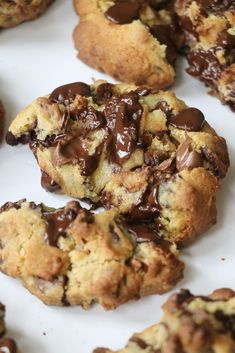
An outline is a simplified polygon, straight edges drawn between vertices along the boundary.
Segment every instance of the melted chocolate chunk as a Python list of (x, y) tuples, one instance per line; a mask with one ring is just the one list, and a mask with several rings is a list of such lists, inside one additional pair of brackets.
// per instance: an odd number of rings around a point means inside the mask
[(181, 171), (185, 169), (191, 169), (204, 166), (203, 165), (203, 159), (201, 155), (201, 154), (196, 151), (191, 151), (190, 149), (190, 145), (192, 141), (189, 137), (183, 143), (178, 149), (176, 153), (176, 167), (178, 171)]
[(41, 178), (41, 186), (47, 191), (52, 192), (56, 191), (60, 189), (60, 187), (46, 172), (42, 171)]
[(55, 89), (51, 94), (49, 98), (52, 102), (60, 103), (63, 104), (67, 105), (73, 101), (77, 94), (78, 95), (79, 95), (87, 97), (91, 96), (91, 91), (90, 86), (82, 82), (74, 82), (76, 83), (72, 83), (61, 86)]
[(157, 167), (156, 169), (159, 171), (167, 173), (174, 173), (175, 171), (176, 165), (175, 158), (173, 157), (171, 157), (169, 158), (164, 161), (158, 166)]
[(195, 77), (199, 77), (201, 80), (210, 85), (214, 85), (214, 82), (218, 80), (220, 77), (222, 69), (222, 66), (217, 58), (215, 54), (215, 50), (211, 49), (207, 51), (201, 49), (198, 49), (191, 51), (188, 56), (188, 61), (190, 65), (190, 66), (186, 71), (191, 75)]
[(110, 21), (116, 24), (126, 24), (130, 23), (135, 20), (139, 17), (140, 6), (138, 3), (134, 2), (126, 1), (122, 1), (124, 2), (118, 2), (114, 5), (109, 8), (105, 13), (106, 18)]
[(155, 108), (155, 109), (159, 109), (163, 111), (166, 115), (168, 119), (169, 118), (172, 116), (172, 109), (167, 102), (163, 100), (164, 101), (161, 101), (158, 103), (157, 104)]
[(61, 166), (68, 163), (79, 164), (81, 169), (81, 174), (85, 176), (90, 176), (94, 172), (98, 165), (100, 156), (102, 151), (102, 146), (98, 146), (95, 151), (94, 155), (89, 155), (84, 140), (83, 142), (78, 138), (80, 137), (76, 137), (66, 142), (59, 142), (56, 147), (51, 147), (52, 161), (57, 166)]
[(181, 111), (176, 115), (170, 118), (168, 121), (169, 124), (177, 128), (188, 131), (200, 131), (202, 128), (205, 121), (205, 117), (201, 111), (195, 108), (188, 108), (186, 109)]
[(162, 44), (166, 45), (166, 57), (170, 64), (174, 64), (176, 60), (177, 54), (177, 48), (175, 44), (175, 41), (173, 29), (170, 25), (166, 26), (167, 25), (155, 25), (150, 28), (150, 30), (151, 34)]
[(111, 161), (120, 165), (126, 162), (137, 147), (138, 143), (139, 135), (140, 120), (142, 116), (143, 110), (142, 106), (139, 102), (139, 97), (134, 91), (120, 96), (113, 96), (107, 103), (104, 109), (104, 114), (106, 118), (107, 122), (107, 127), (109, 135), (108, 137), (107, 146), (108, 156)]
[(131, 233), (139, 244), (148, 242), (152, 242), (160, 246), (167, 251), (168, 251), (170, 247), (170, 243), (159, 236), (157, 229), (153, 227), (148, 224), (142, 223), (126, 223), (126, 222), (123, 224), (126, 230)]
[(15, 342), (14, 341), (14, 340), (7, 338), (3, 338), (5, 339), (0, 340), (0, 353), (17, 353), (17, 346)]
[(98, 104), (102, 104), (107, 100), (111, 98), (113, 94), (112, 92), (113, 84), (108, 83), (104, 83), (100, 85), (99, 85), (96, 91), (95, 100)]
[(158, 202), (158, 185), (154, 185), (153, 187), (147, 188), (141, 199), (140, 203), (132, 206), (130, 213), (128, 217), (131, 221), (135, 220), (140, 221), (148, 221), (152, 220), (156, 217), (157, 217), (161, 208)]
[(77, 216), (81, 208), (80, 204), (78, 202), (72, 201), (69, 207), (63, 208), (55, 211), (43, 213), (43, 218), (45, 219), (46, 223), (46, 230), (45, 239), (47, 243), (51, 246), (57, 246), (57, 243), (60, 236), (64, 236), (66, 233), (67, 229)]

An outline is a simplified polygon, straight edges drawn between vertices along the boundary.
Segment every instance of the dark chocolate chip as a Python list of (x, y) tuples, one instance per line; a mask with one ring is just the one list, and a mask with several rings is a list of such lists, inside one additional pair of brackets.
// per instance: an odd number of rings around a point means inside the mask
[(72, 83), (61, 86), (55, 89), (50, 95), (49, 99), (54, 102), (63, 104), (65, 103), (66, 105), (73, 101), (77, 94), (78, 95), (79, 95), (87, 97), (91, 96), (91, 91), (90, 86), (82, 82), (74, 82), (76, 83)]
[(205, 117), (201, 111), (195, 108), (188, 108), (186, 109), (181, 111), (176, 115), (170, 118), (168, 121), (169, 124), (177, 128), (182, 129), (188, 131), (200, 131), (202, 128), (205, 121)]
[(126, 24), (130, 23), (135, 20), (139, 17), (140, 6), (138, 3), (134, 2), (126, 1), (122, 1), (124, 2), (118, 2), (114, 5), (109, 8), (105, 13), (106, 18), (110, 21), (116, 24)]

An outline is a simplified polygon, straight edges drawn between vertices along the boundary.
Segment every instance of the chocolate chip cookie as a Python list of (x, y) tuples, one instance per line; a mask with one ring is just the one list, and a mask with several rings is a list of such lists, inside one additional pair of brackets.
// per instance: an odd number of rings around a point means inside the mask
[(3, 353), (17, 353), (17, 347), (15, 341), (11, 339), (4, 336), (6, 333), (6, 328), (4, 320), (5, 314), (5, 307), (0, 302), (0, 352)]
[(69, 202), (64, 208), (56, 209), (49, 208), (42, 204), (38, 205), (24, 201), (14, 203), (7, 203), (1, 208), (0, 217), (0, 270), (4, 273), (16, 278), (20, 278), (27, 289), (47, 304), (54, 305), (80, 305), (86, 309), (93, 303), (97, 302), (106, 309), (113, 309), (127, 301), (151, 294), (163, 293), (169, 290), (182, 278), (184, 265), (178, 258), (178, 253), (175, 245), (160, 238), (153, 228), (140, 225), (129, 224), (116, 210), (106, 211), (96, 214), (84, 209), (75, 201)]
[[(160, 323), (152, 326), (141, 333), (133, 335), (128, 342), (125, 348), (115, 352), (118, 353), (140, 353), (144, 352), (155, 353), (209, 353), (213, 352), (232, 353), (235, 351), (235, 329), (234, 325), (235, 311), (235, 291), (228, 289), (220, 289), (207, 296), (194, 296), (187, 290), (182, 290), (177, 294), (173, 294), (163, 307), (164, 315)], [(111, 353), (111, 350), (103, 348), (98, 348), (93, 353)]]
[(80, 17), (80, 21), (74, 32), (74, 38), (75, 46), (78, 51), (78, 57), (89, 65), (114, 77), (115, 79), (129, 83), (134, 83), (140, 85), (146, 84), (158, 88), (165, 88), (172, 84), (175, 76), (174, 65), (178, 48), (181, 47), (184, 41), (184, 37), (178, 27), (175, 14), (171, 2), (138, 0), (130, 1), (118, 1), (96, 0), (91, 1), (83, 0), (75, 0), (75, 7)]
[(176, 0), (175, 7), (181, 21), (181, 26), (185, 32), (187, 39), (187, 43), (190, 48), (188, 56), (189, 67), (186, 71), (193, 76), (198, 78), (211, 88), (213, 93), (219, 96), (222, 102), (229, 105), (235, 111), (235, 4), (233, 0), (217, 1), (216, 0), (210, 1), (202, 0), (198, 1), (188, 0)]
[(3, 104), (0, 99), (0, 140), (1, 140), (3, 133), (4, 128), (5, 112)]
[(92, 86), (79, 82), (56, 88), (49, 96), (38, 98), (18, 115), (11, 125), (7, 137), (7, 142), (12, 145), (20, 143), (28, 143), (34, 154), (42, 171), (42, 185), (49, 191), (59, 190), (72, 196), (90, 201), (94, 205), (101, 205), (107, 208), (116, 208), (133, 222), (138, 221), (154, 223), (158, 233), (164, 238), (182, 244), (208, 229), (216, 220), (215, 196), (220, 184), (220, 179), (224, 177), (230, 164), (225, 140), (217, 135), (206, 121), (202, 112), (195, 108), (189, 108), (171, 92), (155, 92), (148, 88), (122, 84), (113, 85), (103, 81), (97, 81)]
[(8, 28), (13, 27), (21, 23), (26, 21), (33, 20), (42, 14), (47, 8), (54, 0), (0, 0), (0, 28)]

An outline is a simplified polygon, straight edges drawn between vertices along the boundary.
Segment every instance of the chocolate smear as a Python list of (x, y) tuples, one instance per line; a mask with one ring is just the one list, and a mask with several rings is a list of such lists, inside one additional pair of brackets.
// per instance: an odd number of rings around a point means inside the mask
[(47, 212), (43, 213), (43, 218), (45, 219), (46, 223), (46, 228), (45, 241), (51, 246), (57, 246), (57, 243), (60, 236), (64, 236), (66, 233), (67, 229), (77, 216), (81, 208), (80, 204), (78, 202), (72, 201), (67, 207), (50, 212)]
[(107, 121), (108, 138), (107, 145), (107, 149), (109, 160), (120, 165), (121, 165), (128, 160), (130, 156), (137, 147), (138, 143), (140, 122), (142, 116), (143, 110), (142, 106), (139, 102), (139, 98), (138, 94), (134, 92), (129, 93), (118, 96), (114, 96), (109, 100), (105, 106), (104, 110), (104, 114)]

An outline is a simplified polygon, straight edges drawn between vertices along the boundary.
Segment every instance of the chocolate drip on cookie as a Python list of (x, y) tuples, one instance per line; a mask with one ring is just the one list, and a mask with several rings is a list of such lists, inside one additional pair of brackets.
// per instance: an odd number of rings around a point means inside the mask
[(45, 239), (47, 243), (51, 246), (57, 246), (57, 244), (59, 237), (65, 235), (66, 232), (71, 223), (72, 223), (77, 216), (81, 208), (80, 204), (77, 202), (73, 201), (65, 208), (54, 211), (48, 212), (44, 212), (43, 215), (44, 220), (45, 218), (46, 224), (46, 230)]

